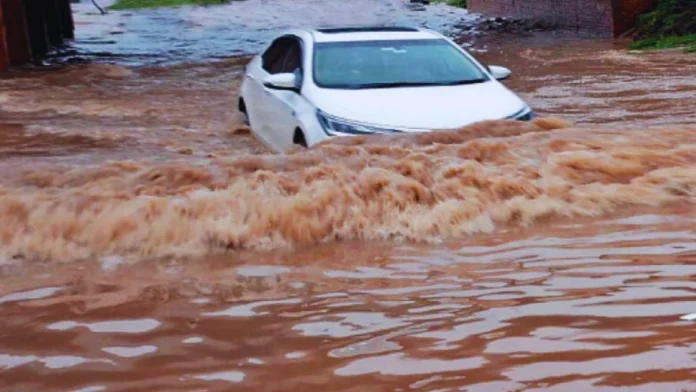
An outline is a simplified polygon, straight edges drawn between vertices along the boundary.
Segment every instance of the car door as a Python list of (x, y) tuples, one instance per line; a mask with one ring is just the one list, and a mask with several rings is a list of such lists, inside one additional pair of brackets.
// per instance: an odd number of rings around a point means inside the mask
[[(294, 133), (298, 125), (296, 114), (297, 109), (303, 99), (302, 95), (296, 91), (280, 90), (270, 88), (266, 88), (272, 98), (268, 102), (268, 128), (269, 138), (274, 147), (280, 150), (284, 150), (293, 145)], [(302, 86), (303, 68), (303, 47), (300, 38), (293, 36), (285, 54), (280, 72), (285, 73), (293, 73), (297, 76), (298, 84), (298, 88)]]
[(269, 106), (274, 98), (269, 91), (263, 84), (265, 79), (271, 74), (281, 72), (288, 48), (292, 41), (286, 37), (281, 37), (272, 42), (268, 49), (263, 53), (258, 60), (259, 64), (250, 64), (245, 77), (248, 84), (246, 106), (252, 130), (254, 133), (263, 143), (273, 147), (273, 143), (269, 138), (270, 120), (273, 116)]

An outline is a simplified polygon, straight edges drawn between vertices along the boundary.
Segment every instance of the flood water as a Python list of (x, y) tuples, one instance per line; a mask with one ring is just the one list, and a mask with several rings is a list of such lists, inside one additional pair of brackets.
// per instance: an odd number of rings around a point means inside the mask
[[(348, 3), (336, 0), (233, 0), (225, 5), (209, 7), (182, 7), (174, 9), (147, 9), (99, 14), (89, 1), (74, 6), (78, 28), (82, 28), (83, 32), (76, 41), (79, 54), (88, 58), (101, 58), (101, 60), (135, 65), (150, 64), (164, 65), (178, 63), (224, 58), (259, 52), (280, 30), (295, 28), (377, 24), (419, 26), (430, 28), (446, 33), (455, 33), (479, 19), (479, 15), (469, 14), (466, 10), (437, 4), (424, 8), (399, 0), (352, 0)], [(105, 7), (112, 4), (114, 0), (97, 0)]]
[[(458, 28), (478, 18), (440, 5), (414, 12), (395, 0), (360, 2), (360, 12), (344, 1), (248, 0), (219, 7), (95, 14), (89, 3), (76, 5), (79, 38), (63, 61), (75, 63), (52, 70), (22, 69), (0, 79), (0, 378), (1, 391), (174, 391), (696, 391), (696, 340), (694, 336), (696, 304), (696, 57), (676, 51), (631, 53), (619, 42), (577, 40), (554, 32), (520, 37), (460, 35)], [(370, 19), (430, 25), (472, 47), (483, 62), (511, 67), (515, 76), (506, 82), (546, 118), (532, 124), (492, 122), (436, 134), (346, 139), (284, 156), (269, 153), (248, 133), (235, 109), (235, 93), (246, 56), (279, 27), (300, 25), (303, 15), (310, 24), (341, 24)]]

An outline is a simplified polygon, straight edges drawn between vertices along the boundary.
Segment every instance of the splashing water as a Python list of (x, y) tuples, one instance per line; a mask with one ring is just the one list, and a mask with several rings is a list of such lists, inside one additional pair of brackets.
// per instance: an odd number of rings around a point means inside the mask
[(499, 122), (481, 123), (455, 131), (415, 135), (346, 138), (285, 156), (249, 156), (215, 160), (211, 165), (114, 163), (96, 168), (30, 173), (23, 180), (35, 189), (4, 191), (0, 198), (0, 236), (3, 256), (35, 260), (71, 260), (115, 254), (140, 257), (191, 256), (238, 249), (266, 249), (352, 239), (373, 240), (403, 239), (434, 242), (480, 232), (490, 232), (511, 225), (528, 225), (545, 218), (597, 216), (632, 206), (657, 206), (679, 201), (693, 201), (696, 178), (696, 145), (690, 143), (695, 128), (608, 131), (580, 129), (557, 130), (558, 123), (541, 120), (535, 123)]

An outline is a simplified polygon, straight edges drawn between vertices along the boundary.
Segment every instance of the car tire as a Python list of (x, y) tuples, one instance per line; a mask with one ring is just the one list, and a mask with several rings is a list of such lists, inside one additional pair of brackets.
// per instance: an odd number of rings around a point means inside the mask
[(306, 148), (308, 147), (304, 133), (300, 128), (296, 128), (294, 134), (293, 138), (293, 142), (295, 145), (299, 145)]
[(251, 126), (248, 111), (246, 107), (246, 105), (243, 99), (240, 99), (238, 105), (238, 110), (242, 113), (243, 117), (244, 124), (248, 126)]

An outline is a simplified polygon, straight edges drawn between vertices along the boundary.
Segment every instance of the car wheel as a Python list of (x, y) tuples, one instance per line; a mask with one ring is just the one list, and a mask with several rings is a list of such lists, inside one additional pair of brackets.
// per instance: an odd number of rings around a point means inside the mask
[(299, 145), (303, 147), (308, 147), (304, 133), (300, 128), (296, 128), (295, 131), (293, 138), (293, 143), (297, 145)]
[(243, 99), (240, 99), (238, 105), (238, 110), (242, 113), (243, 117), (244, 124), (248, 126), (250, 126), (250, 120), (247, 108)]

